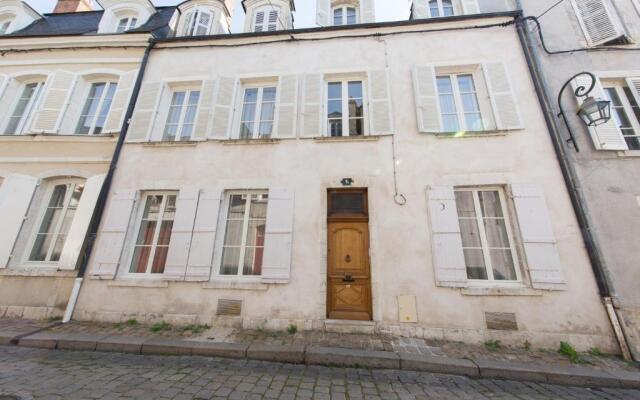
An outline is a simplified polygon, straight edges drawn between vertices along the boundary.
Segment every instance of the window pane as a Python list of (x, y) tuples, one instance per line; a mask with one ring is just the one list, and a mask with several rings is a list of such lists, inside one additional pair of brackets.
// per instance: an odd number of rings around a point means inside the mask
[(473, 193), (470, 191), (456, 191), (455, 194), (457, 210), (459, 217), (476, 217), (476, 215), (473, 197)]
[(349, 122), (349, 135), (352, 136), (360, 136), (364, 135), (363, 119), (350, 119)]
[(51, 254), (50, 259), (51, 262), (55, 262), (59, 261), (66, 238), (66, 235), (58, 235), (53, 249)]
[(250, 219), (262, 219), (266, 218), (267, 208), (267, 203), (268, 195), (264, 194), (258, 195), (252, 195), (250, 210)]
[(348, 92), (349, 98), (357, 98), (359, 99), (363, 97), (362, 88), (362, 82), (360, 81), (351, 81), (353, 82), (348, 82)]
[(262, 101), (265, 102), (275, 102), (276, 96), (276, 88), (274, 87), (265, 87), (263, 90), (263, 96)]
[(343, 12), (342, 8), (335, 8), (333, 12), (334, 21), (334, 25), (342, 25), (342, 18)]
[(263, 138), (267, 138), (271, 135), (273, 128), (273, 123), (271, 122), (261, 122), (259, 128), (259, 136)]
[(486, 280), (488, 279), (482, 250), (478, 249), (464, 249), (464, 254), (465, 262), (467, 269), (467, 273), (468, 279), (473, 279)]
[(342, 214), (359, 214), (366, 215), (365, 206), (365, 198), (363, 193), (334, 192), (330, 192), (330, 201), (328, 213), (331, 215)]
[(246, 196), (237, 194), (231, 196), (230, 201), (228, 217), (230, 219), (243, 219), (244, 217), (245, 208), (246, 200)]
[(338, 118), (342, 117), (342, 101), (340, 100), (329, 100), (328, 103), (328, 117), (331, 118)]
[(247, 248), (245, 252), (245, 256), (243, 266), (243, 275), (248, 276), (252, 276), (261, 275), (262, 263), (262, 248)]
[(491, 263), (493, 267), (494, 280), (517, 280), (511, 250), (507, 249), (491, 249), (490, 252)]
[(159, 216), (161, 204), (162, 204), (163, 196), (161, 195), (152, 195), (148, 196), (145, 204), (145, 209), (143, 215), (143, 219), (157, 220)]
[(456, 132), (460, 130), (459, 127), (459, 123), (456, 115), (443, 115), (443, 127), (445, 132)]
[(467, 129), (467, 130), (472, 131), (482, 131), (483, 129), (483, 124), (482, 119), (480, 114), (465, 114), (465, 121)]
[(143, 220), (141, 223), (136, 244), (141, 245), (151, 245), (153, 241), (154, 233), (155, 235), (155, 230), (157, 223), (156, 221), (147, 221)]
[(275, 105), (276, 104), (272, 102), (268, 103), (264, 103), (263, 101), (261, 112), (261, 121), (273, 121), (274, 117)]
[(46, 261), (47, 252), (50, 246), (53, 235), (42, 234), (38, 234), (29, 258), (30, 261)]
[(240, 254), (240, 247), (224, 247), (223, 250), (221, 271), (221, 275), (237, 275), (238, 271), (238, 267)]
[(361, 99), (350, 99), (348, 104), (349, 110), (349, 116), (353, 118), (354, 117), (363, 117), (364, 111), (363, 100)]
[(246, 103), (255, 103), (257, 102), (258, 94), (258, 89), (256, 88), (250, 88), (245, 90), (245, 94), (244, 101)]
[(328, 98), (331, 99), (341, 99), (342, 97), (342, 83), (340, 82), (332, 82), (328, 83)]
[(334, 137), (341, 136), (342, 136), (342, 121), (340, 120), (330, 120), (329, 123), (329, 128), (330, 136)]
[(240, 246), (242, 242), (242, 236), (243, 228), (244, 224), (242, 220), (228, 220), (226, 226), (224, 244), (226, 246)]
[(636, 136), (625, 136), (625, 140), (630, 151), (631, 150), (640, 150), (640, 137)]
[(20, 123), (23, 118), (27, 118), (26, 111), (29, 104), (38, 89), (38, 83), (33, 83), (25, 85), (24, 89), (11, 117), (8, 125), (5, 131), (5, 134), (18, 134), (18, 128)]
[(162, 221), (160, 228), (160, 230), (158, 239), (157, 244), (160, 245), (169, 245), (173, 223), (174, 222), (170, 220), (168, 221)]
[(494, 248), (509, 248), (510, 246), (508, 237), (507, 232), (506, 223), (504, 219), (485, 219), (484, 224), (488, 242), (488, 246)]
[(151, 248), (150, 246), (136, 246), (134, 252), (129, 272), (132, 273), (145, 273), (147, 266), (150, 254)]
[(462, 239), (462, 243), (463, 247), (474, 247), (481, 248), (482, 246), (478, 224), (476, 219), (460, 219), (459, 221), (461, 232)]
[(430, 0), (429, 3), (430, 13), (431, 17), (438, 17), (440, 16), (438, 2), (437, 0)]
[(503, 217), (502, 206), (501, 208), (499, 193), (496, 191), (480, 191), (478, 193), (483, 216), (488, 217)]
[(248, 223), (248, 227), (246, 239), (246, 246), (263, 246), (264, 242), (266, 221), (264, 220), (250, 220)]
[(354, 24), (357, 22), (356, 19), (356, 9), (354, 8), (347, 8), (347, 24)]
[(446, 94), (442, 94), (438, 97), (440, 98), (440, 102), (441, 112), (445, 114), (456, 114), (456, 107), (454, 97), (453, 95)]
[(169, 246), (157, 246), (156, 250), (152, 265), (151, 274), (161, 274), (164, 272), (168, 250)]

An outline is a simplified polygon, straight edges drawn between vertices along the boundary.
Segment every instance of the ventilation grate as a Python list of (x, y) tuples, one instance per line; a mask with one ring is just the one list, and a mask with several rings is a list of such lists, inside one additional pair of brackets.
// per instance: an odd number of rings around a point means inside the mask
[(487, 329), (496, 330), (504, 330), (509, 331), (518, 330), (518, 327), (515, 313), (486, 312), (485, 313), (485, 317)]
[(216, 314), (219, 316), (240, 316), (242, 307), (242, 300), (237, 300), (219, 299), (218, 301)]

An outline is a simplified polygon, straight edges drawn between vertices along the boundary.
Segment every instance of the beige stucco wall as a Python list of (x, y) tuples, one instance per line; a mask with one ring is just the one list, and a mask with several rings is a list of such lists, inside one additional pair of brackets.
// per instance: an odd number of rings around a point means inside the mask
[[(126, 144), (111, 191), (219, 187), (229, 189), (286, 186), (295, 190), (295, 206), (291, 281), (287, 284), (247, 286), (242, 290), (224, 288), (225, 283), (215, 278), (217, 267), (213, 266), (213, 281), (207, 284), (125, 280), (101, 281), (87, 278), (80, 294), (75, 319), (119, 320), (133, 317), (149, 320), (210, 322), (214, 317), (217, 299), (243, 299), (243, 325), (282, 329), (292, 320), (304, 328), (321, 328), (326, 317), (326, 188), (340, 186), (340, 178), (353, 177), (355, 187), (367, 187), (369, 191), (374, 320), (380, 330), (419, 336), (479, 342), (493, 337), (509, 344), (522, 345), (528, 339), (535, 346), (556, 348), (560, 340), (568, 340), (582, 350), (594, 345), (609, 351), (616, 351), (611, 329), (601, 304), (587, 256), (515, 31), (511, 28), (491, 29), (286, 43), (247, 47), (156, 50), (152, 54), (145, 80), (246, 75), (274, 75), (371, 70), (389, 65), (395, 125), (399, 191), (408, 198), (405, 207), (394, 204), (391, 136), (355, 140), (289, 139), (267, 144), (239, 144), (211, 141), (188, 145), (162, 145)], [(543, 185), (568, 285), (565, 291), (547, 292), (523, 288), (508, 296), (481, 290), (481, 295), (435, 286), (426, 195), (427, 185), (485, 183), (507, 184), (517, 182)], [(461, 64), (497, 60), (507, 63), (525, 129), (487, 137), (443, 138), (417, 132), (411, 68), (414, 64), (445, 63)], [(512, 333), (485, 330), (484, 312), (516, 312), (520, 330)], [(401, 324), (398, 320), (398, 295), (416, 295), (418, 324)], [(133, 243), (127, 241), (125, 255)], [(418, 29), (414, 26), (394, 29)]]

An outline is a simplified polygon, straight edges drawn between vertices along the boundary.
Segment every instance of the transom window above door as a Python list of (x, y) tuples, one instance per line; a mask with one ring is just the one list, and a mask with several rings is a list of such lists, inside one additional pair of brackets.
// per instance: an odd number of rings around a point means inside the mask
[(455, 0), (429, 0), (429, 11), (431, 17), (442, 17), (451, 16), (455, 15), (455, 10), (453, 2)]
[(358, 11), (356, 7), (350, 6), (345, 5), (332, 8), (333, 21), (333, 25), (337, 26), (342, 25), (350, 25), (358, 23)]
[(137, 27), (137, 23), (138, 21), (136, 17), (126, 17), (118, 19), (118, 24), (116, 29), (116, 33), (122, 33), (135, 28)]
[(254, 87), (245, 87), (244, 92), (239, 137), (241, 139), (246, 139), (269, 138), (272, 134), (275, 115), (276, 99), (276, 94), (277, 90), (275, 86), (256, 86)]
[(472, 74), (453, 74), (449, 75), (437, 75), (437, 87), (440, 104), (440, 108), (443, 130), (447, 132), (470, 131), (482, 131), (484, 128), (482, 116), (478, 99), (476, 85)]
[(272, 31), (276, 31), (279, 17), (279, 13), (278, 10), (271, 7), (262, 7), (256, 10), (254, 19), (253, 30), (255, 32)]
[(27, 130), (33, 117), (36, 108), (43, 90), (44, 82), (42, 81), (25, 84), (15, 106), (10, 116), (4, 132), (7, 135), (16, 135), (21, 134)]
[(636, 99), (631, 89), (625, 84), (609, 84), (604, 87), (605, 96), (611, 103), (611, 111), (612, 117), (622, 134), (629, 150), (640, 150), (640, 108)]
[(360, 136), (365, 135), (365, 118), (363, 81), (359, 80), (343, 80), (341, 81), (331, 81), (327, 83), (327, 135), (332, 137), (345, 136)]
[(503, 188), (455, 188), (455, 194), (456, 204), (468, 279), (482, 281), (516, 281), (520, 280), (517, 254), (512, 233), (507, 205)]
[(197, 90), (186, 89), (184, 90), (177, 90), (173, 92), (164, 129), (163, 138), (164, 141), (171, 141), (190, 140), (194, 129), (195, 119), (201, 91)]
[(117, 83), (113, 82), (100, 82), (98, 83), (92, 83), (88, 96), (82, 111), (78, 125), (76, 129), (76, 134), (100, 134), (103, 128), (111, 106), (117, 87)]
[(197, 36), (206, 35), (210, 34), (212, 23), (214, 19), (214, 13), (206, 10), (200, 9), (196, 9), (196, 10), (189, 12), (186, 16), (185, 24), (183, 26), (183, 36)]

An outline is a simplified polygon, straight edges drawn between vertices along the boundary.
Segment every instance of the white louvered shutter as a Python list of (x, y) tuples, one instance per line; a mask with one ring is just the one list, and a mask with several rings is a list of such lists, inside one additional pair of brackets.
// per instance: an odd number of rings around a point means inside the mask
[(633, 3), (638, 13), (640, 14), (640, 0), (633, 0)]
[(478, 0), (461, 0), (462, 6), (463, 14), (467, 15), (480, 13), (480, 9)]
[(457, 210), (454, 190), (452, 186), (434, 186), (427, 189), (427, 198), (430, 221), (433, 258), (433, 263), (437, 285), (445, 287), (467, 287), (467, 274)]
[(483, 64), (483, 70), (489, 92), (498, 130), (522, 129), (522, 124), (516, 98), (514, 95), (507, 68), (505, 64), (501, 62), (493, 62)]
[(181, 189), (178, 194), (176, 201), (176, 212), (173, 223), (165, 268), (163, 275), (163, 279), (168, 280), (183, 280), (185, 276), (192, 236), (193, 232), (199, 193), (198, 189)]
[(298, 83), (298, 79), (297, 75), (286, 75), (279, 78), (278, 94), (277, 127), (274, 135), (279, 138), (292, 138), (296, 136), (297, 108), (297, 101), (298, 95), (297, 91)]
[(136, 195), (136, 191), (116, 191), (110, 196), (107, 211), (97, 238), (94, 260), (90, 275), (96, 277), (103, 279), (114, 279), (120, 262), (127, 232), (131, 218), (135, 203)]
[(330, 0), (316, 0), (316, 23), (321, 27), (326, 27), (331, 25), (330, 18), (331, 11)]
[(589, 45), (595, 46), (607, 43), (624, 36), (624, 30), (621, 22), (612, 4), (607, 0), (571, 0), (577, 15), (578, 20)]
[(361, 0), (360, 4), (361, 16), (361, 23), (372, 23), (376, 22), (375, 17), (375, 0)]
[(264, 30), (265, 12), (263, 11), (257, 11), (255, 15), (254, 22), (254, 27), (253, 31), (256, 32), (261, 32)]
[(378, 70), (369, 72), (368, 76), (370, 105), (369, 109), (370, 129), (370, 134), (375, 135), (388, 134), (393, 133), (390, 90), (388, 74), (387, 70)]
[(276, 31), (277, 29), (278, 24), (279, 12), (276, 10), (271, 10), (268, 15), (267, 26), (267, 31)]
[(213, 99), (215, 86), (215, 81), (211, 80), (206, 80), (202, 82), (197, 117), (195, 123), (195, 128), (191, 138), (194, 140), (205, 140), (210, 130), (213, 103)]
[(157, 108), (161, 97), (163, 85), (159, 82), (147, 82), (142, 85), (131, 120), (126, 140), (129, 142), (140, 142), (147, 141), (151, 134), (151, 130), (154, 124), (156, 118)]
[(2, 74), (0, 74), (0, 100), (4, 94), (7, 87), (11, 78), (6, 75)]
[(0, 268), (6, 268), (11, 256), (15, 242), (21, 229), (38, 183), (38, 179), (31, 176), (16, 174), (12, 174), (7, 176), (0, 186), (0, 219), (2, 228), (0, 230)]
[(207, 188), (200, 192), (191, 245), (186, 274), (186, 281), (207, 281), (209, 280), (213, 262), (213, 258), (218, 220), (221, 201), (221, 190), (217, 188)]
[(290, 278), (292, 251), (294, 208), (294, 191), (288, 188), (270, 188), (268, 196), (267, 217), (265, 232), (264, 256), (263, 260), (262, 281), (269, 283), (287, 283)]
[(565, 280), (548, 210), (542, 188), (534, 184), (512, 184), (511, 189), (519, 226), (533, 288), (552, 290), (561, 290), (565, 288)]
[(302, 120), (302, 130), (301, 135), (304, 137), (318, 137), (322, 136), (322, 131), (323, 89), (323, 79), (321, 74), (309, 74), (304, 76), (304, 82), (305, 86), (304, 91), (304, 102)]
[[(621, 130), (613, 117), (609, 121), (601, 125), (588, 128), (594, 145), (597, 150), (627, 150), (628, 148)], [(574, 91), (579, 87), (589, 88), (591, 84), (591, 79), (585, 76), (581, 76), (571, 81), (571, 86)], [(598, 79), (590, 95), (597, 99), (606, 99), (604, 90), (599, 79)], [(582, 104), (584, 98), (576, 98), (578, 105)]]
[(103, 133), (116, 133), (121, 131), (125, 114), (129, 105), (130, 96), (138, 74), (138, 70), (133, 70), (122, 74), (118, 82), (116, 91), (112, 102), (111, 107), (104, 126)]
[(32, 125), (31, 131), (41, 133), (57, 133), (61, 121), (62, 115), (67, 106), (77, 79), (75, 74), (67, 71), (58, 70), (47, 80), (46, 89), (42, 96), (40, 104)]
[(217, 139), (226, 139), (230, 137), (230, 132), (231, 120), (233, 113), (233, 108), (236, 89), (239, 83), (237, 79), (226, 77), (221, 77), (218, 82), (215, 100), (213, 121), (212, 136)]
[(640, 105), (640, 77), (631, 77), (626, 79), (627, 85), (630, 89), (635, 99), (637, 104)]
[(412, 19), (420, 19), (429, 18), (430, 14), (428, 4), (428, 0), (413, 0), (412, 9)]
[[(3, 85), (0, 89), (0, 111), (0, 128), (4, 131), (0, 131), (0, 135), (5, 134), (6, 125), (8, 124), (8, 119), (13, 112), (22, 87), (21, 83), (15, 79), (7, 77), (5, 80)], [(12, 135), (14, 132), (10, 132)]]
[(186, 19), (184, 24), (182, 28), (182, 36), (189, 36), (190, 34), (190, 28), (192, 25), (194, 16), (196, 13), (194, 10), (186, 15)]
[(195, 30), (195, 35), (202, 36), (200, 35), (205, 35), (209, 34), (211, 23), (213, 19), (213, 15), (205, 10), (200, 10), (198, 14), (197, 24)]
[(71, 270), (75, 269), (94, 211), (97, 200), (105, 178), (105, 174), (91, 176), (86, 180), (79, 204), (76, 210), (61, 253), (58, 268), (66, 270)]
[(78, 77), (71, 93), (70, 99), (62, 118), (59, 129), (60, 134), (65, 135), (76, 134), (81, 114), (87, 100), (91, 84), (80, 77)]
[(435, 68), (432, 66), (414, 66), (412, 73), (413, 77), (418, 128), (420, 132), (427, 133), (442, 132), (439, 100), (437, 90)]

